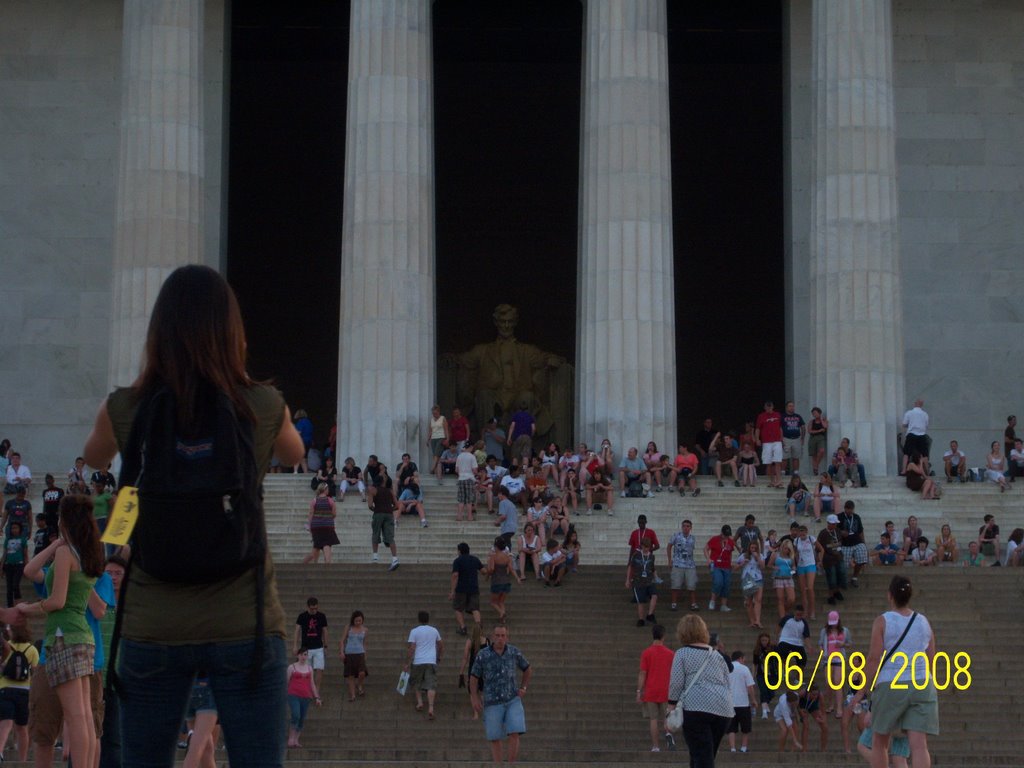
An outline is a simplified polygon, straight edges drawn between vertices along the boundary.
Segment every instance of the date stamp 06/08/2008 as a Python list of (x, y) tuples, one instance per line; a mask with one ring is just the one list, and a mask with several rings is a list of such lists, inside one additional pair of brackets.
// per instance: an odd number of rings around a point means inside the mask
[[(884, 665), (893, 664), (896, 670), (887, 686), (893, 689), (907, 689), (911, 686), (921, 691), (933, 685), (938, 692), (951, 688), (962, 691), (968, 690), (972, 682), (970, 654), (961, 650), (951, 657), (945, 652), (937, 652), (930, 658), (923, 651), (910, 656), (900, 651), (887, 658), (884, 652), (876, 670), (866, 670), (866, 656), (860, 652), (852, 652), (848, 658), (842, 653), (834, 652), (825, 660), (824, 651), (820, 651), (805, 687), (812, 685), (823, 662), (833, 673), (822, 674), (831, 690), (874, 690)], [(803, 654), (791, 652), (784, 657), (775, 650), (765, 655), (763, 666), (764, 684), (771, 690), (784, 689), (794, 691), (804, 690)], [(837, 675), (834, 667), (839, 667)]]

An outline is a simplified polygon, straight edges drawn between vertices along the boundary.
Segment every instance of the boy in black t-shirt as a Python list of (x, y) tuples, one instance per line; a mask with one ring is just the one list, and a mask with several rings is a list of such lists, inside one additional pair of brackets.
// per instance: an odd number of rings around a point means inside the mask
[(307, 610), (299, 614), (296, 621), (295, 640), (295, 651), (297, 655), (299, 649), (304, 648), (309, 651), (309, 662), (313, 669), (314, 679), (317, 690), (321, 690), (321, 683), (325, 666), (325, 648), (327, 644), (327, 630), (328, 624), (327, 617), (318, 610), (318, 601), (316, 597), (310, 597), (307, 601)]
[(37, 529), (33, 537), (33, 545), (34, 547), (33, 556), (37, 555), (48, 547), (53, 538), (53, 532), (56, 531), (56, 527), (50, 527), (49, 522), (45, 514), (37, 514), (36, 519)]
[(60, 500), (66, 494), (63, 490), (55, 485), (54, 476), (48, 473), (45, 477), (46, 487), (42, 490), (43, 512), (47, 521), (47, 525), (55, 531), (58, 525), (58, 513)]

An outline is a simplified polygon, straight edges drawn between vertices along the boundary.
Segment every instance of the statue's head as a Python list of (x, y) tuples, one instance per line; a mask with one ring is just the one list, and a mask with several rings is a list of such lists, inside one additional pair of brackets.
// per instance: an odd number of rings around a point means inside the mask
[(511, 305), (503, 303), (497, 306), (494, 311), (492, 317), (500, 338), (510, 338), (513, 336), (515, 327), (518, 321), (518, 312), (517, 308)]

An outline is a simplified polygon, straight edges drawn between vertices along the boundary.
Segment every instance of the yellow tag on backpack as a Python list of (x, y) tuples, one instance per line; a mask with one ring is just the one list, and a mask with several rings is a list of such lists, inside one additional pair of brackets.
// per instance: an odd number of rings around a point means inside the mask
[(101, 538), (104, 543), (120, 546), (127, 545), (132, 532), (138, 519), (139, 507), (138, 488), (124, 485), (119, 491), (112, 509), (109, 515), (105, 531)]

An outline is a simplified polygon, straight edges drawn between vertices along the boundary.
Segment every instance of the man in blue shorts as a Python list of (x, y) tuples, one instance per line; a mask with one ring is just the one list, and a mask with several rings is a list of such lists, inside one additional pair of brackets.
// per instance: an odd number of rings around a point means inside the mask
[[(503, 762), (503, 750), (509, 763), (516, 762), (518, 755), (520, 735), (526, 732), (525, 715), (522, 703), (532, 672), (529, 663), (517, 648), (508, 644), (508, 628), (499, 624), (493, 629), (490, 648), (481, 648), (475, 659), (470, 672), (470, 690), (472, 706), (477, 713), (482, 713), (487, 738), (490, 743), (493, 762), (499, 763)], [(522, 671), (521, 684), (516, 682), (516, 668)], [(503, 749), (503, 740), (507, 740), (507, 751)], [(480, 688), (482, 679), (482, 699)]]

